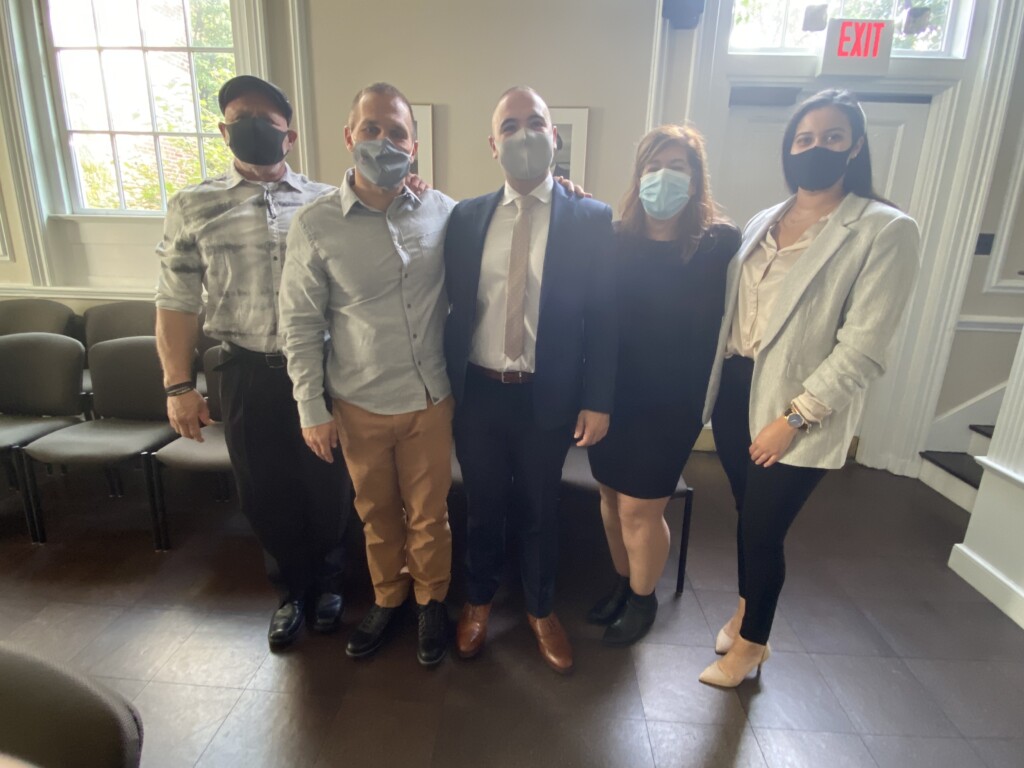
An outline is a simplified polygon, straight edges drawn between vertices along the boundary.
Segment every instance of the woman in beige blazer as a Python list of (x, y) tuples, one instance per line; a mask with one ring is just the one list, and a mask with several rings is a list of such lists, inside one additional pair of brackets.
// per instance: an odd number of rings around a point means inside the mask
[(912, 290), (918, 264), (919, 235), (916, 223), (873, 191), (864, 113), (852, 93), (828, 89), (800, 104), (783, 134), (783, 170), (793, 197), (754, 216), (745, 228), (742, 245), (728, 271), (724, 314), (703, 417), (711, 420), (717, 448), (740, 514), (737, 532), (739, 604), (735, 614), (717, 635), (715, 651), (725, 655), (702, 673), (701, 682), (733, 688), (769, 657), (768, 640), (785, 573), (784, 540), (790, 525), (827, 470), (842, 467), (862, 413), (867, 385), (884, 372), (888, 349)]

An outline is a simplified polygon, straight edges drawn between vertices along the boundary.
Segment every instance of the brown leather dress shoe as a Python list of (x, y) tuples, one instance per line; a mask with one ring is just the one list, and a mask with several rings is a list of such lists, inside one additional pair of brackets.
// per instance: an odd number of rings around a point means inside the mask
[(457, 627), (456, 634), (456, 646), (459, 656), (465, 659), (472, 658), (479, 654), (483, 647), (486, 637), (488, 620), (492, 604), (474, 605), (467, 602), (463, 607)]
[(528, 613), (528, 619), (530, 626), (537, 638), (539, 650), (544, 659), (552, 669), (562, 674), (567, 673), (573, 669), (573, 651), (567, 635), (554, 612), (543, 618), (536, 618)]

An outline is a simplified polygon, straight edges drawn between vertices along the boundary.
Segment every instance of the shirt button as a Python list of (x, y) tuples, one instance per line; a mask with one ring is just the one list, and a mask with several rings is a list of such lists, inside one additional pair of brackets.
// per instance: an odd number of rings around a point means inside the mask
[(273, 259), (274, 262), (278, 261), (278, 257), (276, 256), (274, 256)]
[(407, 304), (407, 308), (410, 309), (411, 309), (411, 304)]
[(408, 273), (404, 273), (403, 276), (403, 278), (407, 278), (408, 277)]
[(413, 336), (414, 339), (418, 338), (418, 335), (414, 333)]

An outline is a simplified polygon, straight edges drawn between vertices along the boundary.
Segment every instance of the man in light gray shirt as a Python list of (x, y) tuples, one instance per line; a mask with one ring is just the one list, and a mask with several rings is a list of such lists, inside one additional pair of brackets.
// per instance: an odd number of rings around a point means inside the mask
[[(368, 564), (375, 591), (375, 604), (350, 638), (345, 652), (352, 657), (370, 656), (381, 646), (396, 609), (406, 601), (411, 584), (419, 610), (419, 661), (426, 666), (442, 661), (447, 647), (447, 614), (443, 604), (450, 583), (451, 541), (446, 502), (451, 482), (451, 422), (453, 407), (442, 348), (447, 302), (444, 296), (443, 239), (453, 200), (432, 189), (416, 195), (403, 183), (417, 148), (411, 107), (401, 92), (387, 83), (377, 83), (361, 90), (354, 99), (344, 138), (355, 159), (339, 190), (301, 209), (292, 222), (280, 296), (281, 332), (306, 444), (324, 461), (332, 461), (331, 449), (340, 443), (356, 492), (356, 509), (364, 523)], [(326, 332), (330, 335), (325, 381), (323, 342)], [(324, 406), (324, 388), (333, 400), (333, 414)]]

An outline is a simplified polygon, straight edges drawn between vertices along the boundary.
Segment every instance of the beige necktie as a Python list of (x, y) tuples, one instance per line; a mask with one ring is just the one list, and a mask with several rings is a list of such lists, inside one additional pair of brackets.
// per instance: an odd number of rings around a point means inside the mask
[(506, 355), (513, 361), (520, 358), (524, 351), (525, 323), (525, 303), (531, 233), (531, 210), (538, 201), (533, 195), (516, 197), (517, 214), (514, 222), (509, 262), (504, 349)]

